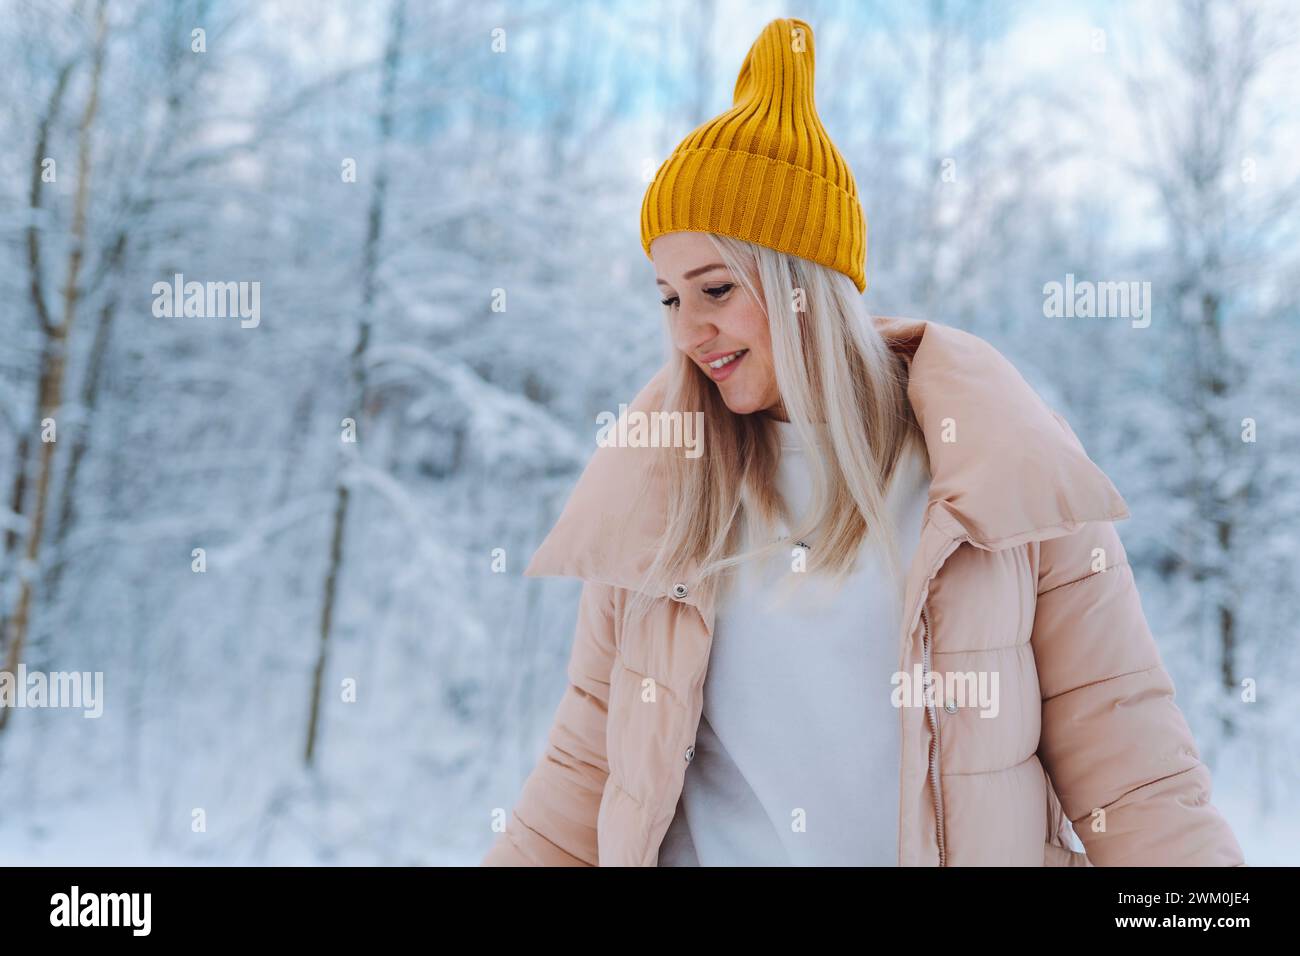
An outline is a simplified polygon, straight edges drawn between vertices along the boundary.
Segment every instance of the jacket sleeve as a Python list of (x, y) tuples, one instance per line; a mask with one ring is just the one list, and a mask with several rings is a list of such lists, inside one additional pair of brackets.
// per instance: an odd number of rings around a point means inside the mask
[(1074, 533), (1040, 543), (1037, 606), (1031, 638), (1043, 697), (1039, 757), (1094, 866), (1245, 866), (1243, 853), (1227, 822), (1210, 802), (1211, 774), (1201, 761), (1191, 731), (1175, 701), (1175, 688), (1162, 662), (1142, 609), (1134, 577), (1118, 534), (1110, 520), (1086, 523)]
[(482, 860), (481, 866), (598, 866), (596, 825), (603, 791), (609, 771), (606, 752), (606, 721), (614, 648), (613, 615), (613, 587), (586, 581), (581, 592), (576, 633), (567, 668), (568, 684), (553, 719), (545, 749), (524, 784), (504, 830)]

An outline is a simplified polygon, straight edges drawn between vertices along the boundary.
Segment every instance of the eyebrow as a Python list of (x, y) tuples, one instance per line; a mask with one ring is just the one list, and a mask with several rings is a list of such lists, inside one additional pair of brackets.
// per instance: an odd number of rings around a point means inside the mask
[[(699, 267), (685, 273), (683, 279), (688, 280), (704, 273), (717, 269), (723, 269), (728, 268), (722, 263), (715, 263)], [(664, 280), (658, 277), (656, 281), (658, 285), (670, 285)]]

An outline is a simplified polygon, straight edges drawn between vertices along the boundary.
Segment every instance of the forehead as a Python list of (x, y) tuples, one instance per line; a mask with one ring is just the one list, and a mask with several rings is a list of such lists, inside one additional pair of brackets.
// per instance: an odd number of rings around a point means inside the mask
[(722, 260), (715, 246), (704, 232), (678, 231), (657, 237), (650, 245), (650, 252), (658, 277), (671, 281), (679, 278), (690, 271), (709, 264), (721, 264)]

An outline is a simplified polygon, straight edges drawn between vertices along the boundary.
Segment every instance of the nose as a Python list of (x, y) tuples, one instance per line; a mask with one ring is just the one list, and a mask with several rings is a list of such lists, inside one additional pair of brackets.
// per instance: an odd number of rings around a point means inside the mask
[(717, 328), (708, 317), (707, 313), (690, 305), (683, 304), (679, 306), (673, 321), (672, 335), (678, 349), (688, 354), (695, 354), (702, 350), (703, 346), (717, 337), (719, 333)]

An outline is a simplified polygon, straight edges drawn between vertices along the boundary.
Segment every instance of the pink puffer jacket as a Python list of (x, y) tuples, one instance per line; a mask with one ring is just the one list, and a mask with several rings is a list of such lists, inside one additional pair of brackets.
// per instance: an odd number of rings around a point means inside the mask
[[(1211, 783), (1152, 638), (1114, 521), (1129, 516), (1127, 505), (1060, 415), (1050, 409), (1000, 353), (974, 335), (935, 323), (880, 318), (875, 327), (910, 366), (908, 394), (928, 446), (933, 480), (918, 549), (908, 572), (899, 671), (998, 672), (1000, 703), (995, 718), (940, 698), (933, 706), (900, 706), (901, 761), (899, 865), (1245, 865), (1233, 832), (1210, 801)], [(565, 691), (543, 752), (483, 865), (655, 865), (692, 757), (714, 624), (713, 603), (699, 598), (691, 575), (666, 583), (652, 614), (626, 634), (617, 623), (624, 603), (640, 581), (663, 523), (663, 488), (632, 498), (652, 448), (602, 447), (594, 454), (560, 517), (524, 573), (575, 576), (584, 582)], [(667, 366), (635, 398), (632, 409), (657, 409)], [(658, 687), (651, 703), (642, 698), (647, 677)], [(1087, 853), (1070, 850), (1071, 825)]]

